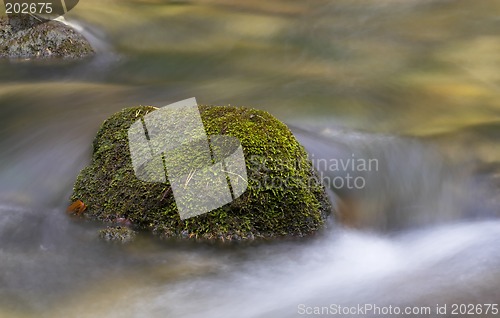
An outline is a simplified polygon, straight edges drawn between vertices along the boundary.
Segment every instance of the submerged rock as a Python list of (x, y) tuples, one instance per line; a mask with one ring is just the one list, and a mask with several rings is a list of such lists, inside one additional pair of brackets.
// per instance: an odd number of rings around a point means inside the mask
[(0, 17), (0, 57), (5, 58), (49, 58), (53, 57), (66, 58), (82, 58), (88, 56), (93, 55), (94, 51), (89, 43), (85, 38), (70, 27), (65, 25), (61, 22), (44, 20), (41, 18), (25, 14), (20, 14), (7, 17)]
[(156, 107), (142, 106), (125, 109), (113, 115), (103, 123), (93, 143), (93, 152), (91, 164), (81, 171), (74, 186), (72, 201), (82, 200), (86, 205), (85, 217), (110, 222), (120, 219), (130, 220), (135, 227), (149, 230), (158, 235), (165, 237), (231, 240), (309, 235), (322, 228), (332, 208), (303, 147), (297, 141), (287, 126), (266, 112), (242, 107), (198, 106), (207, 135), (223, 135), (236, 137), (241, 143), (245, 159), (248, 187), (245, 192), (230, 203), (204, 214), (182, 220), (179, 215), (175, 200), (169, 182), (159, 183), (141, 181), (135, 175), (128, 143), (128, 130), (132, 124), (147, 114), (155, 111)]
[(99, 231), (99, 234), (100, 238), (106, 241), (112, 241), (116, 242), (127, 243), (133, 241), (135, 237), (136, 233), (136, 232), (131, 229), (127, 227), (117, 226), (113, 227), (108, 227)]

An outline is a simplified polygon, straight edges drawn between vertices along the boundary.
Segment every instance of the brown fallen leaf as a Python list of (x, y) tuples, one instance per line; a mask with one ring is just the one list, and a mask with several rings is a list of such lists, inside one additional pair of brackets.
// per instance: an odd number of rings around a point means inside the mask
[(87, 207), (81, 200), (76, 200), (67, 208), (67, 212), (79, 216), (83, 214)]

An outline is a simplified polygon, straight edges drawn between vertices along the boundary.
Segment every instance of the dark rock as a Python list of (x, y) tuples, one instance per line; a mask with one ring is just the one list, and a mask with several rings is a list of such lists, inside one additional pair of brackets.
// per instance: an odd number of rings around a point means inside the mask
[(74, 59), (86, 57), (94, 54), (94, 50), (85, 38), (70, 27), (58, 21), (51, 21), (29, 15), (22, 14), (5, 17), (0, 17), (0, 58), (67, 58)]
[(111, 241), (125, 243), (131, 242), (135, 238), (136, 232), (131, 229), (127, 227), (115, 226), (117, 227), (108, 227), (104, 229), (100, 230), (99, 234), (100, 238), (105, 240), (107, 241)]

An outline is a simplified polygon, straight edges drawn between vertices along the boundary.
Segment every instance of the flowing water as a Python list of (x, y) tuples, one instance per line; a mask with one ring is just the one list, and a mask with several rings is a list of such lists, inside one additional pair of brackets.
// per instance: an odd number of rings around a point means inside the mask
[[(436, 317), (451, 316), (452, 304), (500, 304), (500, 238), (499, 203), (500, 149), (496, 144), (500, 133), (500, 2), (492, 0), (407, 0), (251, 1), (208, 0), (186, 1), (136, 0), (84, 1), (66, 16), (67, 22), (82, 32), (98, 51), (96, 57), (82, 61), (0, 61), (0, 317), (301, 317), (316, 307), (372, 305), (429, 308)], [(288, 123), (323, 176), (339, 215), (321, 234), (302, 240), (225, 246), (163, 241), (142, 234), (132, 245), (112, 245), (99, 240), (96, 233), (103, 224), (74, 221), (64, 213), (77, 172), (89, 162), (91, 141), (102, 121), (115, 111), (138, 104), (160, 106), (194, 96), (203, 104), (244, 105), (266, 110)], [(351, 166), (341, 169), (332, 168), (332, 162), (373, 159), (377, 164), (370, 171)], [(337, 181), (350, 177), (363, 181), (363, 188), (339, 187)], [(437, 316), (436, 307), (446, 305), (448, 313)], [(369, 312), (362, 316), (387, 317)], [(480, 317), (498, 316), (491, 312)]]

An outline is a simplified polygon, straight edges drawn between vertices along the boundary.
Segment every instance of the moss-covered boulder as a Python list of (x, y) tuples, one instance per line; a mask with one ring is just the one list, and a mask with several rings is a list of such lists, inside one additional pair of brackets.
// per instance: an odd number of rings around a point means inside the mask
[(149, 230), (163, 237), (233, 240), (273, 237), (302, 236), (313, 233), (322, 227), (331, 211), (331, 206), (304, 149), (295, 138), (287, 126), (266, 112), (254, 109), (226, 106), (198, 106), (207, 135), (224, 135), (236, 137), (241, 143), (245, 159), (248, 187), (243, 194), (230, 203), (204, 214), (182, 220), (179, 215), (169, 182), (157, 183), (141, 181), (135, 175), (128, 143), (128, 130), (135, 121), (158, 108), (148, 106), (125, 109), (113, 115), (103, 123), (93, 143), (93, 152), (91, 164), (83, 169), (77, 179), (71, 199), (83, 201), (87, 207), (84, 216), (109, 222), (126, 219), (136, 227)]
[(85, 38), (70, 27), (58, 21), (49, 21), (42, 18), (24, 14), (0, 17), (0, 58), (51, 58), (53, 57), (74, 59), (89, 56), (94, 54), (94, 50)]

